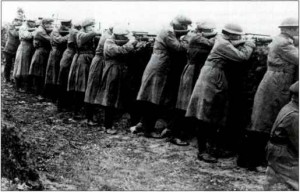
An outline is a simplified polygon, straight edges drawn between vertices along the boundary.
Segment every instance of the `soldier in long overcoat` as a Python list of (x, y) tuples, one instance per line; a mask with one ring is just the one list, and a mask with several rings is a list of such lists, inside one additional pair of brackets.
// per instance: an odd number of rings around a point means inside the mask
[(50, 41), (52, 48), (50, 52), (49, 57), (47, 64), (46, 70), (45, 85), (45, 96), (49, 97), (54, 102), (56, 101), (58, 89), (57, 86), (57, 81), (59, 73), (60, 63), (63, 53), (67, 47), (67, 43), (69, 36), (69, 30), (71, 26), (72, 25), (70, 20), (62, 20), (61, 23), (60, 27), (55, 27), (51, 33), (50, 35), (51, 39)]
[[(199, 149), (198, 159), (209, 162), (215, 162), (217, 161), (215, 152), (217, 151), (217, 132), (225, 126), (228, 103), (228, 83), (223, 69), (232, 62), (243, 62), (249, 59), (255, 46), (254, 42), (240, 40), (242, 32), (242, 28), (236, 24), (226, 24), (222, 30), (222, 34), (217, 36), (213, 47), (204, 65), (201, 70), (200, 74), (193, 91), (187, 108), (186, 117), (194, 117), (201, 121), (200, 122), (198, 137), (198, 151)], [(211, 146), (210, 150), (206, 149), (206, 145), (207, 141)]]
[(95, 102), (99, 104), (105, 108), (104, 122), (104, 126), (107, 133), (111, 134), (115, 134), (116, 130), (113, 126), (113, 121), (116, 109), (122, 109), (124, 106), (124, 95), (127, 90), (124, 89), (124, 82), (127, 71), (128, 60), (127, 56), (129, 53), (134, 51), (134, 47), (137, 42), (133, 36), (127, 37), (129, 33), (125, 26), (118, 25), (114, 26), (113, 33), (112, 37), (106, 40), (104, 46), (104, 54), (105, 64), (102, 75), (101, 84), (99, 92), (99, 97), (96, 97)]
[(32, 81), (35, 92), (39, 97), (41, 100), (41, 94), (43, 94), (43, 90), (45, 79), (45, 75), (47, 63), (49, 55), (51, 48), (50, 39), (51, 41), (50, 33), (51, 33), (53, 29), (52, 25), (53, 21), (53, 19), (44, 18), (42, 21), (41, 25), (36, 29), (34, 37), (34, 42), (35, 52), (32, 58), (29, 71), (29, 75), (31, 76)]
[(186, 139), (184, 135), (187, 130), (184, 130), (193, 124), (190, 119), (185, 118), (186, 111), (194, 86), (199, 75), (201, 69), (205, 62), (208, 55), (214, 44), (214, 40), (217, 33), (214, 29), (215, 29), (215, 24), (210, 21), (202, 21), (197, 23), (197, 27), (195, 32), (189, 39), (187, 54), (188, 61), (182, 73), (180, 81), (177, 99), (176, 106), (176, 114), (172, 123), (172, 127), (171, 129), (173, 137), (169, 140), (173, 143), (179, 145), (188, 145), (188, 142), (182, 139)]
[(60, 65), (58, 77), (57, 84), (59, 88), (58, 103), (57, 102), (58, 108), (58, 110), (66, 109), (70, 109), (72, 101), (72, 93), (68, 92), (67, 89), (68, 77), (70, 69), (71, 64), (75, 54), (76, 54), (77, 50), (76, 36), (78, 32), (81, 28), (81, 24), (77, 23), (76, 22), (70, 30), (69, 35), (69, 37), (67, 43), (67, 48), (64, 52), (62, 58), (60, 62)]
[(78, 48), (78, 54), (75, 55), (73, 59), (69, 73), (67, 91), (74, 91), (74, 118), (77, 119), (82, 117), (79, 114), (80, 109), (83, 107), (84, 101), (85, 91), (86, 91), (89, 72), (90, 65), (94, 56), (95, 51), (94, 42), (93, 42), (95, 37), (101, 33), (96, 31), (95, 30), (95, 19), (85, 19), (82, 24), (82, 29), (78, 33), (76, 39), (77, 44)]
[(18, 48), (16, 56), (13, 74), (13, 78), (15, 79), (17, 89), (21, 89), (25, 88), (27, 92), (30, 88), (30, 81), (28, 77), (29, 75), (29, 70), (31, 61), (34, 51), (33, 42), (34, 30), (36, 29), (35, 24), (35, 20), (31, 19), (27, 19), (27, 21), (23, 23), (19, 30), (19, 38), (21, 42)]
[(267, 70), (255, 94), (251, 118), (251, 122), (247, 130), (249, 141), (245, 144), (250, 158), (246, 158), (244, 163), (248, 168), (253, 169), (266, 163), (265, 154), (265, 149), (270, 133), (273, 124), (281, 108), (288, 103), (290, 96), (289, 87), (296, 81), (299, 61), (299, 52), (293, 43), (293, 36), (298, 36), (298, 20), (295, 18), (287, 18), (282, 23), (280, 27), (282, 33), (275, 37), (274, 37), (272, 42), (269, 46), (269, 51), (267, 61)]
[[(175, 18), (168, 27), (162, 29), (157, 36), (155, 41), (151, 58), (145, 70), (142, 79), (142, 83), (137, 98), (137, 100), (142, 102), (144, 106), (142, 108), (142, 117), (141, 121), (146, 137), (152, 137), (159, 138), (161, 135), (154, 132), (154, 126), (159, 114), (167, 108), (175, 107), (178, 84), (176, 85), (176, 79), (178, 72), (177, 68), (181, 67), (170, 57), (176, 57), (176, 55), (186, 52), (187, 47), (187, 43), (181, 42), (178, 34), (183, 31), (187, 34), (187, 27), (191, 24), (191, 20), (189, 18), (180, 15)], [(181, 72), (179, 72), (178, 79), (179, 81)]]
[(271, 130), (270, 139), (267, 145), (267, 156), (268, 165), (266, 173), (266, 183), (264, 189), (268, 191), (272, 190), (273, 185), (280, 183), (289, 186), (283, 190), (291, 189), (299, 191), (299, 83), (298, 81), (289, 88), (292, 94), (292, 98), (290, 102), (283, 107), (280, 111)]
[(87, 85), (87, 88), (85, 94), (85, 98), (84, 100), (87, 105), (86, 106), (86, 110), (87, 114), (88, 125), (96, 125), (97, 123), (94, 119), (95, 112), (96, 98), (99, 97), (99, 92), (101, 84), (103, 68), (104, 68), (104, 58), (103, 54), (104, 44), (106, 40), (107, 39), (111, 37), (113, 28), (111, 27), (103, 32), (99, 41), (96, 49), (96, 53), (93, 59), (90, 67)]
[(7, 40), (3, 51), (5, 58), (6, 63), (4, 67), (4, 77), (7, 82), (10, 82), (10, 75), (13, 65), (13, 61), (15, 58), (18, 47), (20, 43), (19, 36), (19, 28), (22, 24), (23, 18), (19, 16), (17, 16), (9, 27), (7, 33)]

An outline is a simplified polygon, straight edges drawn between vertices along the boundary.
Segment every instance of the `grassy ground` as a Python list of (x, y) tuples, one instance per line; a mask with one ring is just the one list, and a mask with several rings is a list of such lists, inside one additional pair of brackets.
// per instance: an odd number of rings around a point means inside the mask
[[(187, 147), (176, 146), (161, 140), (149, 139), (129, 133), (126, 114), (118, 124), (120, 132), (113, 136), (106, 134), (97, 127), (89, 127), (83, 122), (75, 122), (69, 121), (70, 113), (57, 113), (55, 105), (47, 102), (39, 102), (33, 95), (25, 93), (18, 93), (9, 85), (2, 82), (1, 90), (2, 106), (2, 111), (1, 115), (2, 123), (20, 127), (33, 145), (34, 157), (37, 162), (37, 168), (45, 190), (261, 190), (264, 177), (263, 173), (247, 171), (235, 165), (235, 158), (222, 159), (216, 164), (209, 164), (196, 160), (196, 142)], [(6, 179), (2, 178), (2, 190), (9, 189)]]

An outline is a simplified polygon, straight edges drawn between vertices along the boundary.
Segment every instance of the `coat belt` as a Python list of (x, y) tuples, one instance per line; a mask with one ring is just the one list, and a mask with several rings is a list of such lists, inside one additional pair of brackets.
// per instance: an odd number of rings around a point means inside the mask
[(158, 49), (153, 49), (153, 53), (158, 54), (165, 54), (168, 52), (166, 50)]
[(78, 50), (78, 54), (94, 54), (94, 51), (89, 50), (83, 51)]
[(220, 63), (210, 62), (206, 62), (204, 66), (210, 66), (211, 67), (223, 69), (225, 67)]
[(270, 71), (277, 72), (292, 73), (294, 72), (294, 69), (289, 67), (289, 68), (284, 67), (286, 68), (272, 66), (268, 66), (267, 70)]

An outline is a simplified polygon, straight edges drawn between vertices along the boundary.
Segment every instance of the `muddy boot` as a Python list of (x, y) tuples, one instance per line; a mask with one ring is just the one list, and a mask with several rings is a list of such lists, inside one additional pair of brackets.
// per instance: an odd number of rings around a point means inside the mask
[(161, 133), (161, 138), (171, 137), (172, 133), (171, 135), (171, 130), (167, 128), (165, 128)]
[(179, 138), (171, 138), (170, 141), (172, 143), (179, 146), (187, 146), (190, 144), (188, 142), (183, 140)]
[(144, 135), (146, 138), (153, 138), (158, 139), (162, 139), (161, 134), (154, 132), (145, 132)]
[(112, 135), (118, 134), (117, 133), (117, 129), (116, 131), (115, 127), (111, 127), (113, 128), (106, 128), (106, 133)]
[(197, 155), (198, 160), (199, 160), (209, 163), (215, 163), (219, 162), (216, 160), (218, 159), (214, 157), (207, 153), (198, 153), (198, 157)]
[(87, 120), (87, 125), (90, 126), (94, 126), (98, 125), (98, 123), (92, 120)]
[(140, 122), (134, 126), (130, 127), (130, 132), (134, 134), (136, 134), (143, 131), (144, 128), (143, 127), (142, 123)]

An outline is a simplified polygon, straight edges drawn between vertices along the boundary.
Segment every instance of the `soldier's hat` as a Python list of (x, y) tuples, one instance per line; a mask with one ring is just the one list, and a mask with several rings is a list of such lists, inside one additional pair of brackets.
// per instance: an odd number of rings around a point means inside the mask
[(67, 26), (71, 26), (72, 24), (72, 20), (61, 20), (61, 25)]
[(51, 18), (43, 18), (42, 20), (42, 24), (48, 24), (53, 22), (55, 21)]
[(115, 35), (125, 35), (129, 34), (130, 31), (129, 30), (127, 26), (123, 25), (116, 25), (115, 27), (114, 25), (113, 32)]
[(289, 90), (294, 94), (298, 95), (299, 93), (299, 81), (296, 82), (290, 86)]
[(209, 37), (209, 36), (213, 36), (217, 34), (217, 31), (215, 29), (216, 27), (214, 22), (209, 20), (202, 20), (197, 22), (196, 21), (197, 29), (201, 30), (203, 35)]
[(172, 21), (172, 23), (176, 24), (174, 23), (176, 23), (184, 25), (188, 25), (192, 24), (192, 23), (191, 19), (187, 17), (184, 15), (177, 15)]
[(228, 23), (223, 27), (222, 32), (224, 31), (231, 34), (237, 35), (241, 35), (243, 34), (243, 30), (241, 26), (239, 24), (235, 23)]
[(95, 24), (95, 19), (92, 18), (89, 18), (85, 19), (82, 23), (82, 27), (85, 27), (90, 26)]
[(283, 20), (279, 27), (279, 28), (290, 27), (296, 27), (300, 26), (298, 24), (298, 20), (299, 19), (295, 18), (289, 17), (291, 18), (287, 18)]
[(26, 21), (29, 22), (36, 22), (36, 20), (32, 18), (27, 18)]

